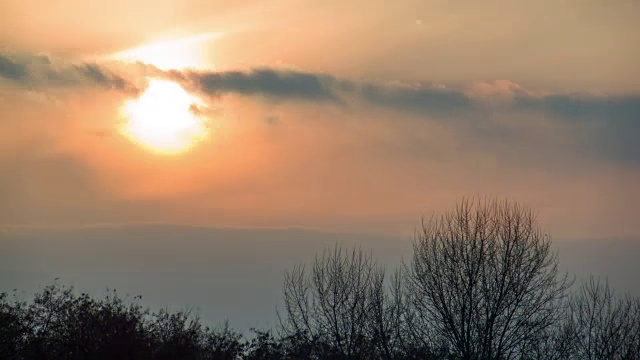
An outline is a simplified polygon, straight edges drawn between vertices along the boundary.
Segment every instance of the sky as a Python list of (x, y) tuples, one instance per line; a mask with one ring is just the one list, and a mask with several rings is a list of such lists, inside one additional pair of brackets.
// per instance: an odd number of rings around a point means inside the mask
[[(16, 289), (19, 297), (29, 299), (32, 294), (53, 283), (74, 286), (76, 290), (86, 292), (100, 298), (113, 289), (127, 299), (142, 295), (141, 304), (154, 310), (167, 307), (172, 310), (189, 309), (198, 314), (207, 325), (218, 326), (227, 320), (234, 329), (247, 332), (251, 327), (263, 329), (277, 325), (277, 309), (282, 314), (282, 294), (284, 273), (299, 264), (310, 265), (318, 254), (337, 245), (347, 249), (357, 247), (369, 254), (385, 269), (388, 276), (411, 258), (412, 250), (410, 237), (286, 228), (220, 228), (189, 226), (136, 224), (128, 225), (75, 228), (25, 228), (5, 230), (0, 241), (0, 292)], [(640, 251), (640, 243), (637, 238), (617, 239), (586, 239), (553, 241), (553, 250), (559, 252), (561, 274), (567, 272), (576, 278), (575, 286), (592, 275), (607, 281), (616, 294), (640, 295), (637, 255)]]
[[(246, 229), (277, 229), (292, 228), (408, 239), (422, 218), (446, 211), (464, 196), (509, 198), (537, 210), (539, 223), (557, 239), (605, 243), (617, 238), (640, 243), (640, 46), (640, 3), (636, 0), (486, 0), (356, 1), (64, 0), (3, 0), (0, 4), (0, 226), (6, 229), (77, 229), (146, 224)], [(17, 252), (17, 240), (4, 244)], [(293, 256), (283, 244), (280, 254)]]

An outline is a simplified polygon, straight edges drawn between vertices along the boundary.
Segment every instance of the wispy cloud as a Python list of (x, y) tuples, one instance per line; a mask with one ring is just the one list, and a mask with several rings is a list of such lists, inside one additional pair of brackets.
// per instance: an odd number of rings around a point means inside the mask
[(129, 93), (136, 93), (138, 89), (124, 77), (98, 64), (85, 62), (79, 63), (71, 63), (41, 55), (28, 55), (0, 54), (0, 78), (20, 86), (42, 88), (55, 88), (81, 86), (96, 86), (104, 88), (113, 89)]

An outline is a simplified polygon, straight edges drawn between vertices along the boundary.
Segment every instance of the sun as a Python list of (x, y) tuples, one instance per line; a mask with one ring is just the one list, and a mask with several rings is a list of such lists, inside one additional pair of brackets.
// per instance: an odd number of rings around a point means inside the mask
[(204, 105), (200, 99), (184, 90), (179, 84), (171, 81), (154, 79), (150, 81), (147, 88), (141, 96), (127, 102), (123, 105), (122, 112), (126, 121), (120, 129), (125, 136), (134, 142), (151, 151), (162, 154), (177, 154), (185, 152), (207, 137), (207, 129), (204, 118), (195, 112), (196, 108)]

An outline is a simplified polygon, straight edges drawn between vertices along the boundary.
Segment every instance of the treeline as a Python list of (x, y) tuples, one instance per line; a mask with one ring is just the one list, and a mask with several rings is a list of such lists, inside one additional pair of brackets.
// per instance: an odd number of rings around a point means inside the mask
[(381, 359), (463, 359), (467, 360), (536, 359), (640, 359), (640, 298), (614, 294), (605, 283), (594, 279), (574, 286), (572, 279), (558, 270), (558, 256), (552, 251), (550, 238), (537, 224), (534, 213), (528, 208), (505, 201), (464, 200), (451, 211), (422, 223), (420, 231), (416, 233), (412, 258), (389, 276), (368, 253), (359, 249), (345, 250), (339, 247), (325, 251), (309, 266), (298, 266), (285, 274), (283, 300), (274, 329), (244, 335), (227, 327), (210, 328), (186, 311), (171, 312), (163, 310), (152, 312), (140, 305), (140, 298), (124, 299), (112, 292), (100, 300), (54, 283), (27, 301), (6, 294), (0, 295), (0, 359), (276, 359), (333, 359), (356, 360)]

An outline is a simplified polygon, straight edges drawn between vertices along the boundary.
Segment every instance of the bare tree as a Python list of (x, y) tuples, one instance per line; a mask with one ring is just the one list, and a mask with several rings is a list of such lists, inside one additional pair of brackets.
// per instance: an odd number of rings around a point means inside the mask
[(628, 339), (624, 359), (634, 359), (636, 360), (640, 358), (640, 297), (628, 298), (632, 303), (632, 308), (629, 317), (628, 316), (630, 327), (630, 333)]
[(357, 248), (348, 253), (337, 246), (331, 251), (326, 251), (316, 259), (310, 272), (303, 266), (298, 266), (285, 274), (284, 291), (285, 318), (280, 317), (280, 329), (287, 336), (303, 336), (306, 342), (313, 342), (315, 349), (324, 349), (319, 357), (354, 359), (377, 358), (371, 355), (376, 351), (377, 345), (385, 346), (390, 343), (390, 329), (392, 325), (386, 320), (391, 311), (386, 302), (384, 283), (384, 271), (372, 260), (371, 255), (367, 255)]
[(617, 297), (605, 281), (596, 280), (592, 277), (588, 282), (583, 283), (578, 293), (570, 299), (571, 313), (569, 319), (572, 323), (575, 330), (574, 341), (575, 345), (574, 358), (587, 360), (604, 359), (612, 360), (633, 359), (640, 359), (640, 303), (637, 298), (627, 296)]
[(374, 284), (374, 290), (371, 294), (371, 315), (373, 324), (372, 328), (373, 332), (373, 340), (377, 348), (379, 358), (384, 359), (400, 359), (407, 358), (408, 354), (415, 350), (416, 346), (412, 344), (407, 327), (405, 315), (407, 313), (403, 282), (403, 268), (399, 268), (391, 278), (388, 289), (385, 289), (383, 281), (376, 281)]
[(422, 224), (414, 242), (414, 257), (408, 268), (407, 284), (412, 312), (411, 330), (421, 336), (435, 336), (463, 359), (503, 359), (522, 358), (529, 344), (538, 341), (561, 316), (561, 303), (571, 282), (565, 276), (558, 276), (558, 257), (550, 248), (550, 237), (538, 227), (535, 215), (530, 209), (509, 201), (465, 199), (453, 210)]
[(574, 322), (568, 321), (571, 317), (571, 311), (566, 301), (562, 305), (562, 317), (557, 321), (542, 332), (535, 341), (528, 342), (523, 348), (521, 359), (529, 360), (572, 360), (576, 350), (575, 337), (576, 331)]

